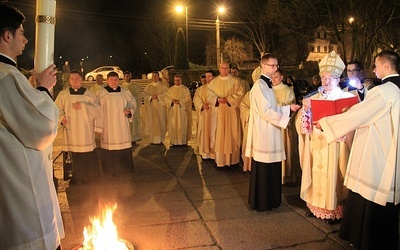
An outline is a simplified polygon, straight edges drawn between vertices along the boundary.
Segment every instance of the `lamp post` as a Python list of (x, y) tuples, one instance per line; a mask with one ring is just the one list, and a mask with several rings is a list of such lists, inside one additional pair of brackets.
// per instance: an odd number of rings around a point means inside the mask
[(219, 7), (217, 12), (216, 25), (216, 60), (217, 68), (219, 68), (219, 64), (221, 63), (221, 57), (220, 40), (220, 26), (219, 13), (223, 13), (224, 12), (224, 8), (223, 7)]
[[(186, 53), (187, 61), (189, 61), (189, 57), (188, 40), (188, 9), (186, 5), (185, 7), (185, 34), (186, 38), (185, 36), (186, 44)], [(183, 12), (183, 6), (176, 6), (176, 12), (180, 13)]]

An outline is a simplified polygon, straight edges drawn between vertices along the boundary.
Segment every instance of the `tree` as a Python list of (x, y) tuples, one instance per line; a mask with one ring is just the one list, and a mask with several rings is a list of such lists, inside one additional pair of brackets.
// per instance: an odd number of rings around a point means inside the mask
[(249, 51), (249, 46), (243, 41), (234, 36), (225, 41), (223, 47), (223, 51), (222, 51), (224, 59), (230, 62), (234, 62), (240, 65), (243, 64), (243, 61), (251, 59), (251, 51)]
[(175, 43), (175, 56), (174, 65), (176, 69), (182, 69), (184, 70), (189, 69), (189, 64), (187, 58), (185, 43), (185, 39), (182, 28), (179, 28), (177, 31)]
[(168, 65), (173, 65), (174, 61), (175, 51), (175, 33), (176, 29), (172, 27), (173, 25), (167, 21), (159, 19), (153, 19), (140, 27), (141, 28), (136, 37), (137, 46), (142, 49), (138, 53), (142, 54), (146, 53), (146, 64), (150, 65), (153, 70), (161, 69)]
[(274, 36), (273, 31), (272, 21), (267, 13), (269, 0), (254, 0), (249, 2), (247, 1), (241, 1), (236, 8), (240, 10), (240, 12), (236, 18), (240, 21), (241, 25), (237, 31), (238, 32), (252, 42), (257, 49), (261, 58), (265, 52), (269, 52), (274, 50), (273, 37)]

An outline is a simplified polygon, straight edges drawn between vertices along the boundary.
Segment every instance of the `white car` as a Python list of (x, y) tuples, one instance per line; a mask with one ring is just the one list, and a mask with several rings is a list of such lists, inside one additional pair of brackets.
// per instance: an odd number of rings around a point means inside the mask
[(103, 75), (103, 78), (106, 79), (108, 73), (113, 71), (117, 73), (119, 77), (119, 79), (123, 79), (124, 76), (121, 68), (117, 66), (101, 66), (103, 67), (96, 68), (96, 69), (92, 71), (87, 73), (85, 76), (85, 80), (90, 81), (94, 81), (97, 75), (99, 74)]

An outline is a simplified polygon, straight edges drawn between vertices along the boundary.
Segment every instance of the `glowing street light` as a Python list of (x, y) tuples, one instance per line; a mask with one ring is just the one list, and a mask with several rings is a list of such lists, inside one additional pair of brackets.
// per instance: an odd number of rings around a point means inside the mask
[(219, 64), (221, 63), (221, 57), (220, 40), (220, 25), (219, 14), (220, 14), (224, 13), (225, 9), (224, 7), (219, 7), (217, 12), (216, 25), (216, 50), (217, 68), (219, 68)]
[(189, 57), (188, 40), (188, 10), (187, 6), (184, 7), (179, 5), (178, 7), (177, 5), (175, 9), (177, 13), (182, 13), (185, 8), (185, 28), (186, 44), (186, 53), (187, 59), (189, 62)]

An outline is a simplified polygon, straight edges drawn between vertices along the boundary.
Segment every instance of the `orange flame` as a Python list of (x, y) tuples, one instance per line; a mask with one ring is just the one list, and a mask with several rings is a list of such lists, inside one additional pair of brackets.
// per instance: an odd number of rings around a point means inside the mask
[(91, 227), (84, 227), (84, 240), (83, 245), (81, 249), (84, 250), (124, 250), (128, 248), (123, 240), (118, 238), (117, 228), (113, 221), (113, 213), (117, 207), (116, 203), (114, 206), (106, 208), (102, 213), (102, 217), (100, 219), (95, 217), (90, 219), (91, 223)]

